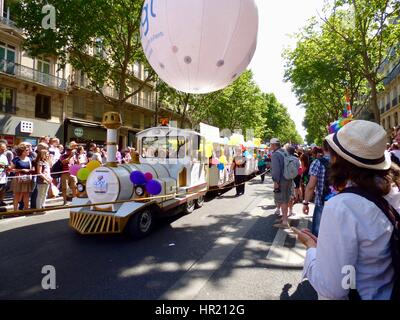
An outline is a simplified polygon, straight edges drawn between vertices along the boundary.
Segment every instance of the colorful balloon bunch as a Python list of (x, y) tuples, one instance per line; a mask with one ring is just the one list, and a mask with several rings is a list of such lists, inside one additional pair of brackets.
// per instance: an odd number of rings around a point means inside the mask
[(347, 124), (353, 120), (353, 115), (352, 113), (350, 101), (348, 97), (346, 97), (346, 105), (342, 113), (342, 117), (337, 120), (336, 121), (331, 123), (328, 128), (329, 134), (332, 134), (337, 132)]
[(74, 176), (75, 176), (81, 181), (86, 181), (91, 172), (102, 165), (101, 164), (100, 162), (96, 160), (92, 160), (87, 163), (86, 167), (82, 167), (81, 165), (74, 165), (69, 168), (69, 173)]
[(132, 171), (130, 175), (130, 181), (136, 186), (144, 186), (147, 192), (151, 195), (157, 195), (161, 193), (162, 189), (161, 183), (156, 180), (153, 180), (153, 176), (151, 172), (148, 172), (144, 173), (140, 171)]

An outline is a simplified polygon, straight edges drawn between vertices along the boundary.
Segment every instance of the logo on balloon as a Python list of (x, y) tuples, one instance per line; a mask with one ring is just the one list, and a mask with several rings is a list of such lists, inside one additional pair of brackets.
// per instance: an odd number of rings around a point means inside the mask
[(186, 93), (202, 94), (216, 91), (224, 88), (237, 78), (246, 68), (250, 62), (256, 49), (258, 28), (258, 11), (254, 0), (220, 0), (216, 1), (204, 0), (183, 0), (165, 1), (145, 0), (143, 7), (141, 23), (141, 39), (144, 52), (150, 64), (160, 78), (173, 88)]

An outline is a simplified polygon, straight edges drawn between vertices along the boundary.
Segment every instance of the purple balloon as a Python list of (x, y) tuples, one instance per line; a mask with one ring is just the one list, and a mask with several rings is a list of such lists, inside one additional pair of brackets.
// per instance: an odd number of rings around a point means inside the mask
[(151, 172), (147, 172), (144, 174), (146, 181), (149, 181), (153, 179), (153, 176)]
[(151, 180), (147, 182), (146, 187), (147, 192), (152, 195), (157, 195), (161, 193), (162, 189), (162, 187), (160, 183), (156, 180)]
[(131, 171), (130, 178), (131, 182), (136, 185), (142, 185), (146, 184), (146, 179), (144, 175), (141, 171), (133, 171), (132, 173)]

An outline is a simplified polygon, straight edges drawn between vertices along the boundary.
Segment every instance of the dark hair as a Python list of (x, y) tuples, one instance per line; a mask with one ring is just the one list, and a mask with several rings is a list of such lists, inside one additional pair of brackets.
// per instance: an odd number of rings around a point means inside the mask
[(329, 180), (331, 184), (335, 189), (340, 191), (344, 189), (349, 181), (355, 184), (359, 187), (380, 196), (384, 196), (390, 193), (393, 184), (397, 185), (397, 187), (400, 187), (400, 169), (396, 164), (392, 163), (392, 167), (387, 170), (377, 170), (359, 167), (351, 163), (340, 156), (329, 146), (329, 150), (332, 159), (329, 174)]

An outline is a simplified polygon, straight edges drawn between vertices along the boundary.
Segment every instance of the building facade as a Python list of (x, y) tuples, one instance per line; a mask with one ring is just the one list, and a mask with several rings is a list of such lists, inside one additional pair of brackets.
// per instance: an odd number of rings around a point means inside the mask
[[(57, 57), (31, 57), (23, 51), (23, 39), (22, 32), (16, 26), (6, 0), (0, 0), (0, 138), (6, 139), (10, 145), (15, 145), (23, 141), (28, 141), (36, 145), (40, 136), (54, 136), (59, 138), (63, 144), (73, 140), (83, 144), (94, 142), (103, 145), (106, 139), (106, 131), (101, 125), (102, 116), (104, 112), (111, 111), (114, 107), (109, 103), (98, 93), (90, 89), (88, 80), (83, 72), (76, 70), (69, 64), (63, 68), (58, 63)], [(179, 117), (168, 107), (156, 104), (155, 83), (146, 83), (141, 91), (126, 102), (122, 111), (123, 126), (119, 131), (119, 142), (120, 148), (136, 145), (136, 133), (157, 124), (157, 119), (166, 118), (173, 122)], [(142, 64), (136, 63), (132, 67), (132, 72), (137, 80), (132, 90), (139, 87), (147, 76)], [(105, 87), (102, 92), (110, 98), (117, 97), (118, 93), (112, 87)]]
[(384, 84), (385, 90), (380, 93), (378, 99), (379, 106), (381, 115), (381, 124), (387, 132), (388, 140), (390, 140), (393, 132), (393, 128), (400, 124), (400, 66), (395, 62), (390, 63), (386, 63), (384, 67), (384, 73), (386, 77), (383, 84)]

